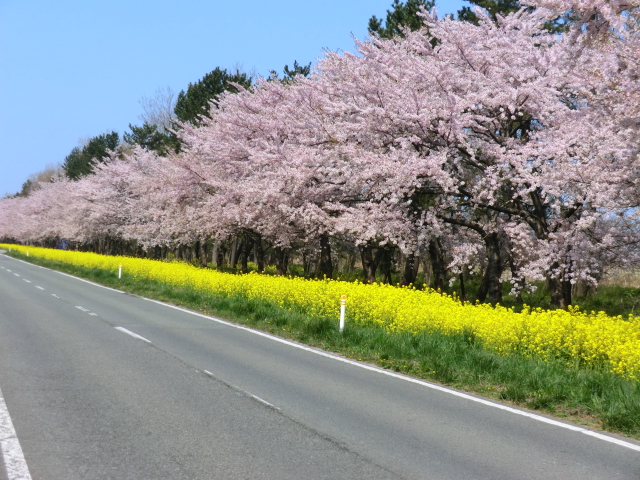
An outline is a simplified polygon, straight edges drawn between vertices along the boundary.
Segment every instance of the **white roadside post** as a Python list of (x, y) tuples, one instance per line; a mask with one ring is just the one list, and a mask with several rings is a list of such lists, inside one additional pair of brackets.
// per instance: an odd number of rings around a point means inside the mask
[(340, 319), (339, 330), (341, 333), (344, 329), (345, 317), (346, 303), (346, 299), (347, 299), (346, 295), (342, 295), (341, 297), (340, 304)]
[(29, 257), (29, 252), (27, 249), (27, 253), (26, 251), (27, 254), (27, 257)]
[(118, 278), (121, 279), (122, 275), (122, 264), (119, 265)]

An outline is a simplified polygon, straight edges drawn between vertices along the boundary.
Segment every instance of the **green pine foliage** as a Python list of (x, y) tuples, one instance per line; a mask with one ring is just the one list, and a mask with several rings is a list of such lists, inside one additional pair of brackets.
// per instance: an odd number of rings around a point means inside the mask
[(130, 145), (138, 145), (145, 149), (157, 152), (159, 155), (164, 156), (171, 152), (178, 152), (180, 148), (180, 143), (177, 137), (171, 133), (165, 133), (158, 130), (158, 126), (146, 123), (140, 127), (129, 124), (130, 133), (125, 132), (123, 136), (124, 142)]
[(82, 177), (93, 173), (93, 168), (96, 163), (102, 162), (109, 156), (109, 152), (118, 150), (120, 142), (118, 132), (112, 131), (113, 132), (104, 134), (91, 138), (85, 146), (81, 147), (75, 147), (65, 159), (63, 163), (63, 169), (67, 177), (73, 180), (77, 180)]
[(413, 31), (417, 30), (423, 26), (423, 19), (417, 14), (423, 6), (428, 12), (435, 6), (435, 2), (431, 0), (407, 0), (405, 4), (399, 0), (394, 0), (392, 6), (392, 10), (387, 10), (386, 20), (378, 19), (375, 15), (370, 18), (368, 28), (369, 32), (383, 38), (391, 38), (395, 36), (403, 36), (402, 30), (408, 28)]
[(198, 125), (200, 116), (209, 116), (210, 101), (215, 101), (224, 91), (237, 92), (238, 88), (233, 84), (237, 84), (247, 89), (252, 83), (252, 78), (248, 75), (238, 70), (232, 72), (216, 67), (213, 71), (204, 76), (201, 80), (193, 84), (190, 83), (186, 91), (182, 90), (179, 94), (174, 111), (178, 120), (182, 122), (187, 122)]

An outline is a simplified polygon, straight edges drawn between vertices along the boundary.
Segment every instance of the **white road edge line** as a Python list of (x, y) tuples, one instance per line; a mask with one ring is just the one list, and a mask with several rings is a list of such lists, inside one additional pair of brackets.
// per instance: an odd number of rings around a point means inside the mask
[(501, 410), (572, 431), (580, 433), (633, 450), (640, 452), (640, 445), (629, 442), (581, 427), (556, 420), (481, 398), (438, 385), (373, 366), (357, 362), (337, 355), (300, 344), (259, 331), (255, 330), (220, 319), (189, 310), (156, 300), (140, 297), (145, 300), (186, 313), (203, 318), (234, 328), (255, 334), (289, 346), (368, 370), (416, 384)]
[(114, 327), (115, 329), (120, 331), (135, 338), (151, 344), (152, 342), (144, 337), (141, 336), (123, 327)]
[(31, 476), (21, 447), (18, 439), (1, 391), (0, 389), (0, 450), (7, 474), (8, 480), (31, 480)]
[[(242, 330), (303, 350), (361, 368), (420, 385), (428, 388), (446, 393), (478, 403), (532, 419), (538, 421), (583, 434), (636, 451), (640, 452), (640, 445), (629, 442), (581, 427), (556, 420), (481, 398), (438, 385), (379, 368), (371, 365), (364, 364), (326, 352), (277, 337), (269, 334), (213, 317), (145, 297), (137, 296), (143, 299), (157, 304), (216, 322), (230, 327)], [(64, 273), (38, 266), (45, 269), (106, 289), (119, 293), (125, 292), (107, 287)], [(31, 265), (31, 263), (9, 257), (7, 258)]]
[(89, 312), (90, 310), (85, 308), (81, 306), (76, 306), (76, 308), (84, 312)]
[[(108, 287), (68, 274), (55, 270), (28, 262), (22, 260), (7, 256), (5, 257), (18, 262), (24, 263), (30, 266), (33, 266), (69, 277), (79, 281), (93, 285), (97, 287), (109, 290), (114, 292), (121, 293), (126, 293), (126, 292), (116, 289)], [(7, 271), (11, 271), (8, 268)]]

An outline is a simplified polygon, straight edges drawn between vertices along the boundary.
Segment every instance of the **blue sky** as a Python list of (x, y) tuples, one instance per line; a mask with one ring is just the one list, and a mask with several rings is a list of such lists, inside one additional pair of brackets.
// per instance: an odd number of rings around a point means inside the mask
[[(114, 130), (122, 135), (129, 123), (140, 124), (140, 98), (152, 97), (158, 89), (170, 87), (176, 94), (218, 66), (229, 69), (239, 66), (245, 71), (266, 75), (272, 69), (281, 72), (285, 64), (313, 62), (322, 55), (324, 49), (353, 51), (352, 35), (359, 39), (366, 38), (368, 19), (373, 15), (384, 17), (393, 0), (326, 0), (311, 3), (280, 0), (261, 1), (247, 0), (241, 2), (188, 0), (176, 1), (154, 0), (0, 0), (0, 195), (17, 192), (29, 175), (45, 168), (47, 164), (60, 164), (80, 140)], [(458, 0), (445, 0), (437, 3), (438, 14), (452, 13), (468, 3)]]

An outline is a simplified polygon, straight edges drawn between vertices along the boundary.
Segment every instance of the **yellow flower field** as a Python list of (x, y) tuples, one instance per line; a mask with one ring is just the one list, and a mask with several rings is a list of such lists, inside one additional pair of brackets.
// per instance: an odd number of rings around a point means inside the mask
[(469, 332), (486, 347), (502, 354), (517, 352), (546, 359), (561, 358), (570, 363), (579, 362), (590, 365), (609, 363), (612, 371), (635, 380), (640, 377), (640, 317), (610, 317), (603, 312), (587, 313), (574, 309), (549, 311), (538, 309), (517, 313), (510, 309), (485, 305), (462, 304), (452, 297), (428, 290), (424, 291), (378, 284), (366, 285), (356, 282), (310, 280), (253, 274), (235, 275), (199, 268), (183, 263), (175, 262), (171, 263), (126, 257), (114, 257), (87, 253), (11, 245), (0, 245), (4, 249), (11, 249), (33, 256), (90, 268), (103, 269), (117, 274), (120, 263), (125, 275), (164, 282), (168, 285), (191, 288), (218, 296), (239, 296), (272, 302), (283, 308), (298, 311), (309, 315), (338, 319), (340, 295), (347, 295), (347, 322), (376, 323), (393, 332), (419, 332), (425, 330), (436, 330), (446, 333)]

